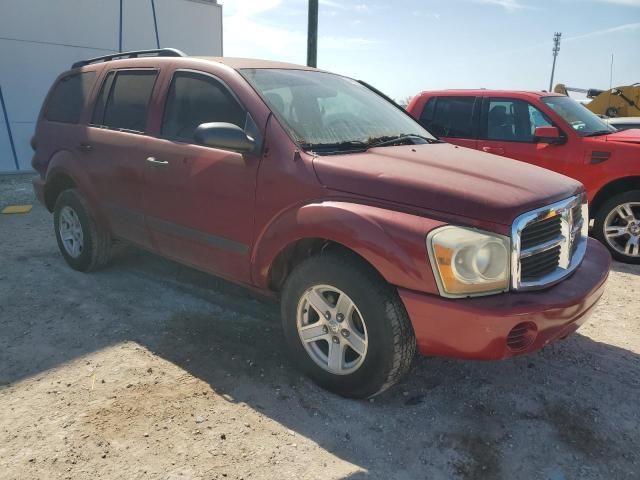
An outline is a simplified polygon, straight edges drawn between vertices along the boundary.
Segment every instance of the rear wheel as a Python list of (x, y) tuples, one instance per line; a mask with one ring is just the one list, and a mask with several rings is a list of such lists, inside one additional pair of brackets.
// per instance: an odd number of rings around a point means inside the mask
[(594, 234), (609, 250), (614, 258), (623, 262), (636, 264), (640, 263), (640, 190), (635, 190), (616, 195), (603, 204), (596, 214), (594, 224)]
[(87, 272), (95, 270), (105, 265), (110, 258), (111, 246), (110, 236), (106, 230), (98, 225), (94, 219), (87, 203), (81, 195), (74, 188), (62, 192), (56, 200), (54, 211), (54, 228), (59, 249), (69, 266), (78, 271)]
[(409, 370), (416, 348), (414, 333), (406, 311), (395, 290), (382, 279), (373, 269), (358, 258), (346, 252), (328, 252), (307, 259), (295, 268), (284, 285), (282, 299), (282, 311), (284, 331), (289, 349), (298, 367), (323, 388), (346, 397), (365, 398), (379, 394), (395, 383)]

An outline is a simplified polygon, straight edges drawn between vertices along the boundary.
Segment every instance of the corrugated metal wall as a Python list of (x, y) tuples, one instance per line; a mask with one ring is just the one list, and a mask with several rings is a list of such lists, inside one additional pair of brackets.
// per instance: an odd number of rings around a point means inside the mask
[(29, 170), (32, 152), (29, 144), (42, 101), (55, 77), (75, 61), (120, 51), (156, 48), (158, 40), (161, 47), (174, 47), (193, 55), (222, 55), (222, 8), (214, 2), (201, 0), (2, 0), (0, 7), (0, 172)]

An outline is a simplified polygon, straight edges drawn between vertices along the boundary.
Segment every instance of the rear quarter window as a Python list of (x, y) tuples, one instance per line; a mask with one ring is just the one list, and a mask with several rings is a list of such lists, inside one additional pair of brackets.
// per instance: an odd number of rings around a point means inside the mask
[(430, 98), (424, 108), (420, 118), (420, 123), (433, 134), (437, 136), (455, 138), (473, 138), (473, 115), (476, 98), (472, 96), (454, 96), (450, 97), (440, 96)]
[(45, 118), (50, 121), (69, 123), (78, 123), (80, 119), (84, 106), (95, 81), (95, 72), (91, 71), (66, 76), (60, 79), (53, 88), (48, 100), (45, 110)]

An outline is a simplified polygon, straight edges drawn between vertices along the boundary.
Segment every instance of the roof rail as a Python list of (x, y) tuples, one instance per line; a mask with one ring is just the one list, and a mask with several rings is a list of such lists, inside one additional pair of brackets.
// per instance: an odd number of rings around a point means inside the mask
[(172, 48), (165, 48), (161, 49), (141, 50), (134, 51), (123, 52), (102, 56), (76, 62), (72, 64), (72, 68), (77, 68), (91, 64), (100, 62), (104, 62), (112, 60), (120, 59), (157, 56), (158, 57), (186, 57), (187, 55), (182, 51)]

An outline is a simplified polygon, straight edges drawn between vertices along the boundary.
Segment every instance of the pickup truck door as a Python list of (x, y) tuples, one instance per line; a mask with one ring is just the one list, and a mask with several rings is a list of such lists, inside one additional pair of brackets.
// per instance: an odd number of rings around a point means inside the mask
[(482, 102), (478, 144), (478, 149), (485, 152), (508, 157), (562, 173), (566, 172), (567, 168), (566, 160), (567, 148), (566, 144), (556, 145), (541, 143), (537, 142), (533, 134), (537, 126), (556, 126), (549, 117), (534, 105), (522, 99), (491, 97), (485, 97)]
[(150, 231), (154, 249), (168, 257), (220, 276), (248, 282), (250, 277), (249, 263), (253, 233), (254, 207), (257, 172), (260, 156), (195, 145), (193, 138), (195, 130), (200, 124), (210, 122), (226, 122), (243, 126), (248, 114), (232, 93), (219, 79), (204, 73), (177, 70), (168, 87), (160, 131), (147, 142), (146, 158), (139, 159), (145, 163), (145, 181), (144, 208), (146, 223)]
[(477, 148), (477, 128), (480, 109), (480, 103), (477, 97), (471, 96), (438, 96), (428, 99), (419, 118), (419, 122), (431, 133), (446, 142), (469, 148)]

